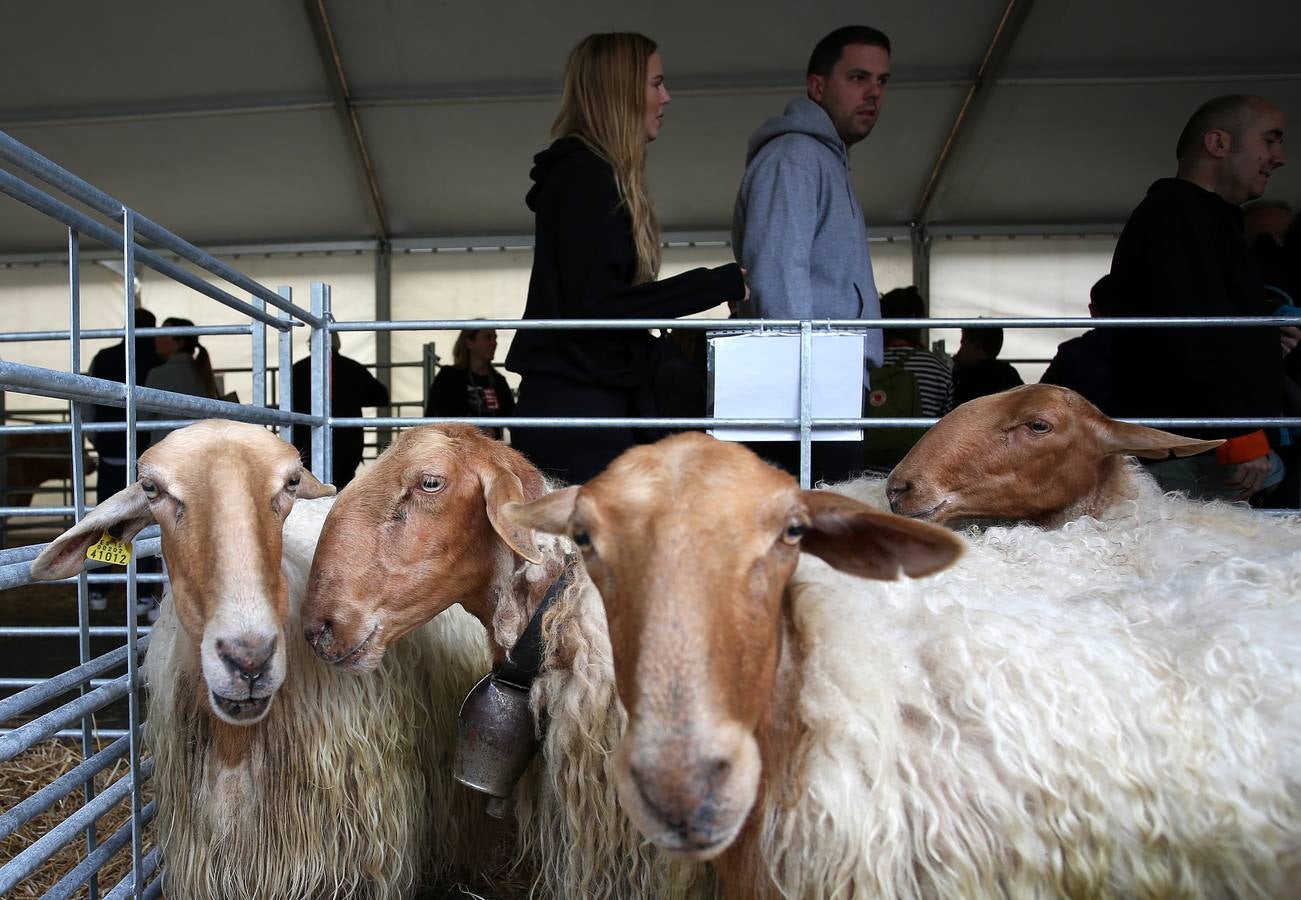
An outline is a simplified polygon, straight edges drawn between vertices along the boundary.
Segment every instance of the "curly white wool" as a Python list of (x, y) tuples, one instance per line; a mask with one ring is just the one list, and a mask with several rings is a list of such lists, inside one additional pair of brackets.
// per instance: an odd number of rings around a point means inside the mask
[[(762, 814), (762, 835), (752, 877), (790, 897), (1145, 897), (1290, 896), (1301, 873), (1301, 519), (1265, 517), (1241, 507), (1165, 497), (1138, 475), (1134, 498), (1055, 530), (1019, 525), (967, 532), (969, 548), (960, 564), (926, 581), (867, 582), (844, 575), (806, 555), (790, 584), (793, 620), (803, 656), (799, 716), (807, 732)], [(884, 508), (883, 482), (869, 479), (834, 489)]]
[(299, 501), (285, 522), (282, 566), (288, 581), (291, 610), (287, 631), (288, 673), (264, 721), (235, 731), (251, 745), (233, 764), (225, 761), (227, 750), (206, 706), (206, 691), (169, 598), (165, 598), (145, 664), (150, 686), (145, 740), (156, 761), (154, 784), (160, 807), (157, 822), (168, 894), (187, 898), (350, 897), (407, 898), (441, 869), (462, 857), (482, 814), (482, 804), (451, 780), (451, 756), (459, 701), (490, 664), (483, 628), (461, 610), (451, 610), (392, 648), (379, 670), (361, 677), (334, 669), (318, 659), (300, 635), (298, 611), (320, 529), (333, 499)]

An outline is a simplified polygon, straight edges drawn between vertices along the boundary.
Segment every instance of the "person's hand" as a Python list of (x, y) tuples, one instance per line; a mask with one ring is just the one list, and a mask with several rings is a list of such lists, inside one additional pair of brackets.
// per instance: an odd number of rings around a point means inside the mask
[(743, 280), (744, 289), (744, 293), (743, 297), (737, 300), (729, 300), (728, 305), (731, 316), (736, 317), (742, 312), (748, 309), (751, 295), (750, 289), (748, 283), (748, 270), (745, 268), (740, 268), (741, 275)]
[(1291, 326), (1280, 326), (1281, 337), (1282, 353), (1286, 358), (1301, 342), (1301, 327)]
[(1225, 481), (1226, 487), (1238, 490), (1237, 499), (1247, 499), (1261, 490), (1272, 468), (1271, 458), (1267, 455), (1234, 465)]

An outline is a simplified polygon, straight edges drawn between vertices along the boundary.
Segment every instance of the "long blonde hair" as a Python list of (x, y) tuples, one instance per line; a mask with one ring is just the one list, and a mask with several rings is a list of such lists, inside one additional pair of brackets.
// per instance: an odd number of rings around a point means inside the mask
[(586, 36), (571, 52), (566, 67), (561, 107), (551, 129), (551, 138), (575, 137), (612, 166), (620, 199), (630, 217), (638, 263), (635, 284), (655, 279), (661, 259), (659, 221), (646, 184), (646, 133), (645, 126), (648, 61), (657, 48), (656, 42), (638, 33), (603, 33)]

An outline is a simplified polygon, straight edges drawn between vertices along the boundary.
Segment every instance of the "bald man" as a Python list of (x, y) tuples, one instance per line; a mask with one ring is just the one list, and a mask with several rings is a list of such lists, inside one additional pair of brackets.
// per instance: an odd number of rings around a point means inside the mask
[[(1258, 96), (1232, 95), (1209, 100), (1192, 115), (1176, 143), (1177, 175), (1156, 181), (1128, 221), (1115, 249), (1111, 272), (1122, 316), (1259, 316), (1272, 311), (1245, 245), (1241, 205), (1264, 194), (1272, 173), (1286, 163), (1283, 141), (1284, 115), (1274, 104)], [(1137, 417), (1276, 417), (1282, 414), (1282, 356), (1277, 328), (1128, 329), (1116, 333), (1117, 415)], [(1281, 464), (1270, 448), (1270, 435), (1258, 429), (1209, 428), (1179, 431), (1229, 439), (1217, 454), (1151, 464), (1150, 469), (1166, 489), (1183, 489), (1195, 496), (1245, 499), (1280, 480)]]

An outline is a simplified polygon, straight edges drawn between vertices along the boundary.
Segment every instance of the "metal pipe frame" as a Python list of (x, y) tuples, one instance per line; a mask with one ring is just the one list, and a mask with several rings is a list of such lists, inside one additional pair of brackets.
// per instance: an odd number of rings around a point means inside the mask
[[(129, 750), (125, 737), (116, 740), (108, 747), (94, 754), (86, 753), (84, 760), (71, 770), (8, 810), (0, 814), (0, 838), (4, 838), (35, 816), (47, 810), (56, 802), (71, 793), (84, 781), (93, 783), (93, 776), (115, 762)], [(87, 801), (93, 799), (93, 794)]]
[[(279, 295), (149, 219), (133, 212), (135, 223), (134, 231), (209, 272), (286, 312), (308, 325), (318, 327), (320, 323), (303, 310), (286, 303)], [(118, 220), (129, 207), (0, 131), (0, 157), (44, 182), (79, 200), (104, 215)], [(266, 323), (276, 325), (274, 321)]]
[[(97, 891), (97, 878), (100, 867), (126, 845), (130, 838), (132, 823), (128, 822), (122, 825), (108, 838), (59, 881), (44, 895), (43, 900), (67, 900), (75, 895), (83, 883), (90, 878)], [(141, 817), (144, 822), (151, 822), (156, 815), (157, 801), (150, 801), (142, 811)], [(161, 885), (161, 879), (154, 883)]]
[[(251, 333), (251, 326), (237, 325), (209, 325), (205, 326), (176, 326), (141, 328), (136, 331), (138, 337), (166, 335), (175, 336), (202, 336), (245, 335)], [(69, 340), (72, 335), (72, 331), (40, 331), (36, 332), (8, 332), (0, 333), (0, 342), (58, 341)], [(78, 331), (80, 339), (120, 339), (124, 337), (125, 329), (91, 329)]]
[[(89, 823), (95, 821), (128, 795), (138, 794), (138, 784), (134, 779), (140, 774), (151, 775), (155, 764), (152, 758), (133, 768), (132, 777), (123, 777), (86, 805), (80, 808), (17, 855), (0, 869), (0, 895), (7, 893), (69, 842)], [(132, 825), (132, 841), (134, 845), (139, 830), (140, 810), (133, 810)], [(135, 864), (132, 871), (142, 872), (142, 866)]]
[[(122, 250), (122, 238), (110, 229), (84, 214), (29, 185), (7, 171), (0, 170), (0, 193), (6, 194), (40, 212), (116, 250)], [(258, 312), (250, 305), (151, 251), (134, 244), (134, 232), (131, 246), (124, 254), (139, 258), (140, 262), (171, 279), (253, 318), (263, 317), (270, 324), (279, 326), (274, 318)], [(127, 289), (132, 290), (131, 279), (126, 278)], [(133, 268), (124, 271), (134, 272)]]

